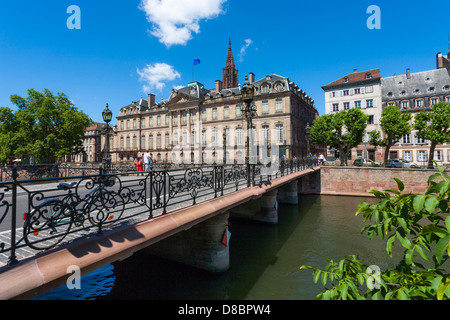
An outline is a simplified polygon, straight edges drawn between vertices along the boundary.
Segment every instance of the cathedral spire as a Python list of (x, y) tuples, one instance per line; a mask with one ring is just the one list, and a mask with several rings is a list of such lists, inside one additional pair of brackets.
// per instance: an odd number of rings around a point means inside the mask
[(225, 67), (223, 70), (223, 89), (239, 87), (238, 86), (238, 70), (236, 70), (235, 65), (232, 49), (231, 42), (231, 36), (229, 39), (229, 45), (226, 63)]

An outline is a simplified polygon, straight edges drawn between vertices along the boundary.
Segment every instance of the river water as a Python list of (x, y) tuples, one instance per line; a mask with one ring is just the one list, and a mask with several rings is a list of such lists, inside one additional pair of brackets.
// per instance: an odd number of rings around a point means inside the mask
[(375, 202), (374, 198), (304, 195), (299, 197), (299, 205), (279, 205), (279, 224), (275, 226), (234, 219), (230, 219), (230, 270), (222, 274), (212, 274), (183, 265), (152, 256), (139, 253), (123, 261), (106, 266), (81, 278), (81, 289), (68, 289), (65, 285), (37, 298), (41, 300), (61, 299), (66, 300), (221, 300), (312, 300), (324, 288), (319, 284), (313, 284), (311, 270), (299, 270), (303, 264), (322, 268), (328, 263), (328, 259), (340, 260), (349, 254), (359, 255), (362, 262), (368, 265), (377, 265), (382, 270), (395, 267), (399, 261), (398, 256), (391, 259), (386, 254), (383, 240), (376, 238), (369, 240), (366, 234), (359, 233), (365, 224), (361, 216), (355, 216), (358, 204), (364, 201)]

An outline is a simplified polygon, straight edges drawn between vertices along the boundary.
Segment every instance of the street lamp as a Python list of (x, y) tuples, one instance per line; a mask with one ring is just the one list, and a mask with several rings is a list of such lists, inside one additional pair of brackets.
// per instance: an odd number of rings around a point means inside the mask
[(225, 166), (227, 157), (226, 154), (226, 144), (227, 136), (226, 129), (224, 129), (223, 134), (223, 166)]
[(311, 128), (309, 123), (308, 121), (306, 128), (305, 127), (306, 133), (307, 149), (307, 158), (310, 159), (310, 132)]
[(250, 134), (253, 128), (252, 124), (252, 120), (255, 115), (256, 117), (256, 106), (252, 102), (254, 98), (254, 87), (248, 80), (248, 75), (245, 76), (245, 81), (241, 89), (242, 99), (245, 104), (245, 108), (240, 108), (245, 117), (247, 121), (247, 145), (246, 156), (247, 178), (247, 184), (249, 188), (251, 180), (250, 175)]
[(110, 109), (109, 111), (109, 107), (106, 103), (106, 108), (103, 110), (102, 115), (103, 119), (106, 124), (106, 126), (104, 129), (105, 139), (105, 143), (103, 153), (103, 160), (102, 158), (103, 168), (108, 171), (111, 167), (110, 143), (109, 132), (109, 124), (112, 119), (112, 113)]

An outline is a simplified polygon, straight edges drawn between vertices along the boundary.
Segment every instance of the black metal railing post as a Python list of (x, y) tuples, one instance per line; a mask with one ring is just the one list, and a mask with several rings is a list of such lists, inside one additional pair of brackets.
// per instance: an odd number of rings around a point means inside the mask
[(167, 213), (166, 200), (166, 195), (167, 181), (168, 169), (166, 165), (164, 169), (163, 184), (163, 202), (164, 200), (163, 207), (163, 215)]
[(11, 228), (11, 237), (10, 241), (11, 245), (11, 253), (9, 258), (8, 265), (13, 265), (18, 263), (18, 261), (16, 255), (16, 225), (17, 203), (17, 179), (18, 177), (17, 168), (13, 168), (12, 170), (12, 174), (11, 176), (13, 180), (12, 189), (12, 205)]
[(149, 188), (149, 196), (150, 200), (149, 209), (150, 210), (149, 219), (153, 218), (153, 166), (150, 167), (149, 180), (150, 185)]

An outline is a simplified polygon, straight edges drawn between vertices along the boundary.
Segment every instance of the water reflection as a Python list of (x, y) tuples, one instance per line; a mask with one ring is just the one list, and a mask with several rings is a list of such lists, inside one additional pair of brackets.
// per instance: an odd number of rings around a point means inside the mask
[(251, 299), (262, 300), (313, 299), (322, 290), (322, 286), (313, 284), (311, 272), (306, 270), (299, 270), (300, 265), (325, 266), (328, 258), (341, 259), (348, 254), (358, 254), (364, 263), (378, 265), (382, 269), (387, 267), (392, 268), (398, 263), (399, 258), (389, 259), (384, 249), (384, 241), (378, 239), (368, 240), (366, 235), (359, 234), (364, 224), (361, 217), (354, 217), (358, 204), (364, 201), (376, 201), (372, 198), (304, 195), (300, 197), (300, 204), (296, 206), (279, 205), (279, 225), (273, 226), (232, 219), (230, 229), (232, 234), (230, 242), (230, 270), (222, 274), (212, 274), (142, 253), (138, 253), (126, 260), (110, 265), (82, 278), (82, 290), (69, 290), (64, 286), (39, 298), (42, 299), (91, 299), (124, 300), (128, 299), (141, 300), (234, 300)]

